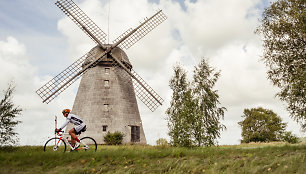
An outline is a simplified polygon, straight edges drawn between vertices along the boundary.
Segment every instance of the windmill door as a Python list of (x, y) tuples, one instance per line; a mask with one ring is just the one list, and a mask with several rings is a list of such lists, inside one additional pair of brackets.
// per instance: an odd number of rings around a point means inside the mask
[(131, 126), (131, 142), (140, 142), (140, 127), (138, 126)]

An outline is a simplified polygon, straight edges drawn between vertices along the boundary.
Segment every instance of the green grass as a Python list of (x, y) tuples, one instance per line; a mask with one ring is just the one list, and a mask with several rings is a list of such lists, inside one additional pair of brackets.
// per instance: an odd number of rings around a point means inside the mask
[(0, 148), (0, 173), (62, 173), (66, 174), (85, 173), (185, 173), (183, 174), (192, 173), (305, 173), (306, 169), (306, 164), (305, 160), (306, 154), (306, 144), (292, 145), (281, 143), (273, 143), (271, 144), (253, 144), (229, 146), (190, 148), (161, 147), (136, 145), (132, 146), (103, 146), (99, 145), (97, 152), (93, 153), (79, 152), (75, 152), (59, 154), (55, 154), (51, 152), (43, 152), (43, 147), (32, 147), (28, 146), (24, 147), (4, 148)]

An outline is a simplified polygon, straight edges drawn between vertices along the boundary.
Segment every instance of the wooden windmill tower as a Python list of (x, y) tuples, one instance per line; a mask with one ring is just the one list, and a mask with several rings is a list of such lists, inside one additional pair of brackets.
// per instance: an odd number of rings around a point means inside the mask
[(86, 33), (97, 45), (55, 77), (36, 91), (36, 92), (46, 104), (50, 102), (79, 78), (82, 77), (71, 113), (81, 116), (87, 125), (87, 129), (85, 135), (94, 137), (98, 143), (104, 143), (103, 138), (108, 131), (111, 132), (119, 131), (125, 134), (123, 143), (135, 142), (136, 143), (146, 143), (146, 139), (144, 133), (136, 99), (136, 95), (152, 112), (160, 105), (162, 105), (163, 99), (135, 72), (127, 56), (123, 50), (129, 48), (166, 19), (166, 17), (161, 10), (140, 24), (137, 28), (128, 30), (110, 44), (105, 44), (106, 34), (71, 0), (57, 0), (56, 5)]

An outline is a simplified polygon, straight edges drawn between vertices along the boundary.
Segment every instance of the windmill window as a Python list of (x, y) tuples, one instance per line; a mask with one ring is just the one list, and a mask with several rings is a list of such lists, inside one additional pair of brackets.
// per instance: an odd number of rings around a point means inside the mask
[(103, 132), (106, 132), (107, 130), (107, 125), (103, 125), (102, 128)]
[(109, 87), (109, 80), (104, 80), (104, 85), (105, 87)]
[(109, 104), (104, 104), (104, 111), (109, 111)]
[(109, 74), (110, 70), (110, 68), (105, 68), (105, 74)]

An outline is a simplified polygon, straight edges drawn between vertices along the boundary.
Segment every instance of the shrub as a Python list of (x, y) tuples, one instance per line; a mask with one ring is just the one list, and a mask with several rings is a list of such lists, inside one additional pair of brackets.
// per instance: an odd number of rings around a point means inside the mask
[(296, 136), (291, 133), (293, 132), (285, 132), (282, 136), (282, 140), (287, 142), (293, 144), (299, 143), (299, 138)]
[(104, 142), (108, 145), (117, 145), (122, 144), (123, 139), (124, 135), (122, 132), (119, 132), (117, 131), (113, 133), (108, 132), (104, 138)]
[(166, 139), (164, 138), (159, 138), (156, 142), (157, 146), (163, 147), (167, 147), (169, 145)]

